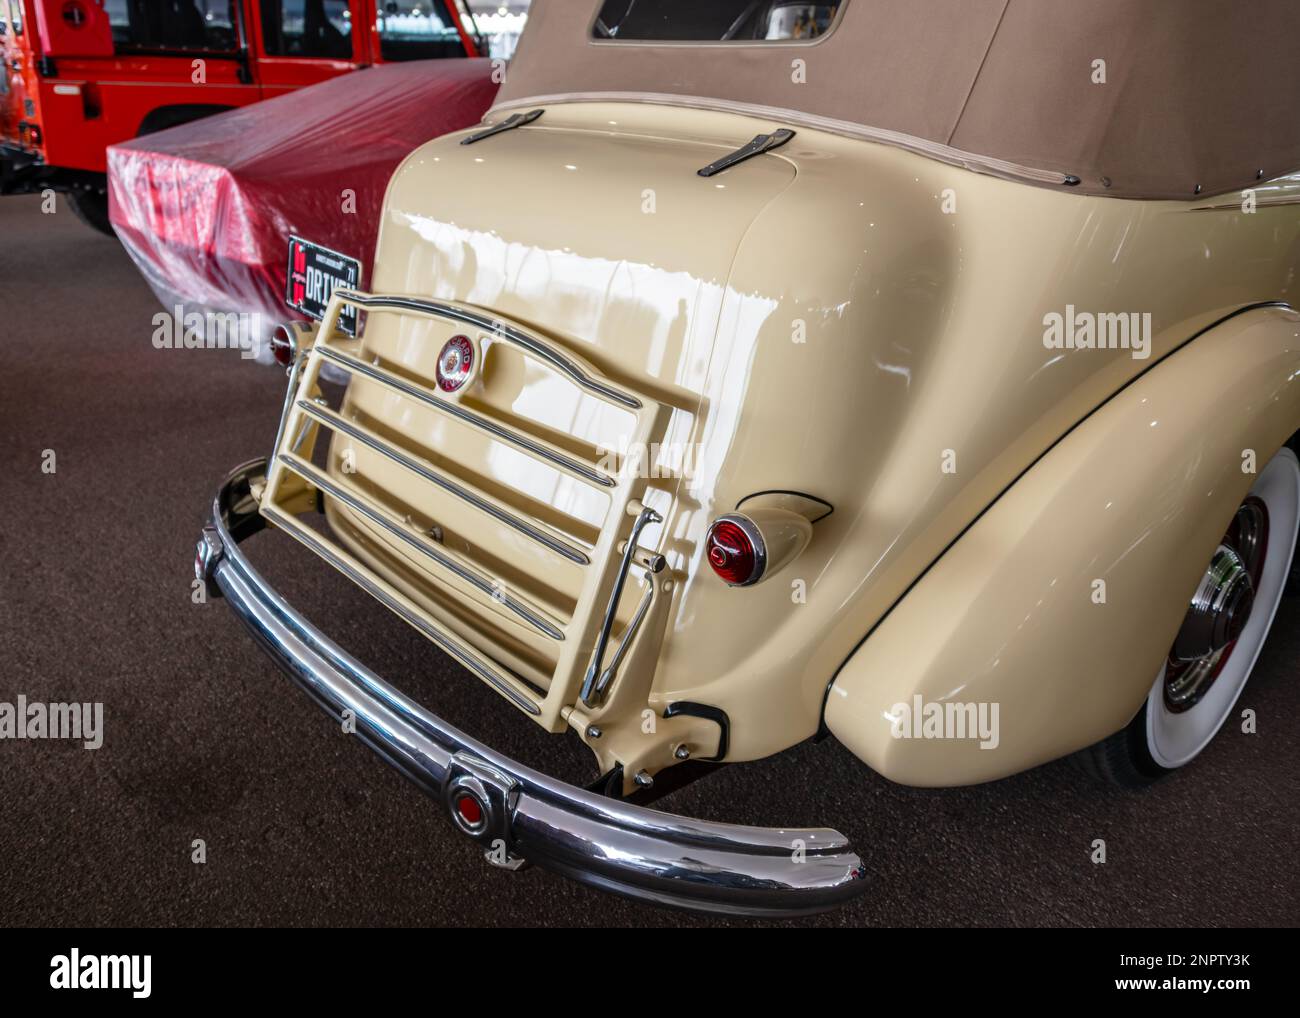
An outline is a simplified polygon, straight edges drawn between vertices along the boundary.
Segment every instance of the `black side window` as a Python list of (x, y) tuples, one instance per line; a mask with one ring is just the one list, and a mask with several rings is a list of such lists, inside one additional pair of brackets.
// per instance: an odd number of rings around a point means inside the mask
[(104, 0), (103, 7), (109, 19), (115, 47), (124, 51), (141, 50), (172, 50), (230, 52), (237, 47), (234, 7), (232, 0)]
[(387, 61), (429, 59), (465, 56), (465, 51), (458, 31), (442, 0), (380, 0), (378, 7), (378, 29), (382, 60)]
[(261, 11), (265, 48), (268, 55), (346, 60), (352, 57), (351, 14), (347, 0), (262, 0)]

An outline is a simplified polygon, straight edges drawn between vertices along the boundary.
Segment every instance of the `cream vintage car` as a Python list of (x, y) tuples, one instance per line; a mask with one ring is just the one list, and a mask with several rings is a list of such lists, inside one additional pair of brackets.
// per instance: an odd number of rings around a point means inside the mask
[[(662, 904), (748, 915), (799, 914), (831, 907), (870, 887), (870, 867), (836, 830), (735, 826), (661, 813), (642, 802), (700, 762), (751, 762), (827, 732), (889, 780), (928, 787), (991, 781), (1069, 754), (1119, 784), (1143, 783), (1191, 762), (1231, 714), (1288, 583), (1300, 512), (1300, 316), (1294, 308), (1300, 279), (1299, 9), (1279, 0), (1238, 8), (1217, 0), (927, 0), (812, 3), (736, 0), (539, 0), (485, 125), (420, 146), (392, 176), (366, 290), (335, 288), (319, 327), (287, 326), (281, 343), (292, 373), (272, 456), (240, 466), (223, 486), (198, 546), (197, 571), (313, 698), (438, 801), (454, 824), (502, 867), (534, 862), (599, 887)], [(289, 535), (410, 624), (530, 722), (585, 742), (600, 778), (584, 789), (540, 775), (438, 718), (336, 644), (267, 586), (238, 545), (263, 527)], [(350, 379), (340, 403), (318, 383), (326, 369)]]

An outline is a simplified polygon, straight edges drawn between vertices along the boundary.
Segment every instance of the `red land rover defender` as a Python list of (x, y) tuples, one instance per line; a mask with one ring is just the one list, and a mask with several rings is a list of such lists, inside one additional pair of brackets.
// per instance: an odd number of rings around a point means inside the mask
[(276, 95), (379, 62), (481, 55), (484, 50), (462, 0), (0, 0), (0, 194), (53, 190), (67, 193), (73, 208), (88, 224), (109, 233), (105, 154), (106, 146)]

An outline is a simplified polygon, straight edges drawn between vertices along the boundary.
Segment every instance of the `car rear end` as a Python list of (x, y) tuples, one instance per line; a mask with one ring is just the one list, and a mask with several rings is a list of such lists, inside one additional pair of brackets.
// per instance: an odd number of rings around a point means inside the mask
[[(625, 784), (673, 765), (679, 752), (706, 759), (725, 753), (727, 732), (715, 721), (685, 716), (659, 720), (653, 739), (641, 731), (642, 709), (669, 707), (650, 699), (680, 578), (691, 571), (692, 547), (668, 538), (702, 514), (677, 498), (691, 465), (673, 451), (690, 449), (727, 274), (750, 223), (795, 177), (787, 160), (753, 161), (719, 187), (696, 172), (746, 141), (744, 126), (724, 142), (646, 133), (611, 135), (548, 110), (550, 129), (522, 128), (463, 145), (473, 134), (428, 145), (405, 162), (392, 181), (369, 294), (337, 289), (287, 414), (263, 499), (263, 514), (344, 571), (388, 592), (387, 603), (423, 631), (434, 627), (469, 669), (550, 732), (571, 729), (592, 747), (604, 772), (621, 765)], [(481, 265), (519, 244), (522, 274), (491, 297), (457, 285), (453, 263), (481, 243)], [(552, 219), (525, 194), (482, 204), (472, 194), (502, 195), (524, 162), (549, 211), (572, 210)], [(306, 531), (294, 515), (306, 491), (321, 492), (332, 542)], [(434, 159), (475, 187), (430, 193), (424, 173)], [(601, 201), (598, 221), (581, 214), (597, 190), (634, 175), (621, 202)], [(317, 380), (327, 368), (349, 379), (342, 401), (327, 400)], [(684, 254), (677, 238), (707, 216), (713, 227)], [(627, 257), (593, 261), (581, 253), (608, 245), (619, 237)], [(345, 316), (362, 322), (355, 340), (332, 323)], [(537, 292), (534, 271), (547, 275), (550, 293)]]
[[(223, 489), (198, 549), (196, 574), (226, 599), (278, 662), (333, 715), (353, 718), (363, 739), (445, 806), (453, 824), (503, 867), (530, 861), (632, 897), (702, 909), (766, 915), (819, 911), (862, 892), (864, 868), (841, 834), (822, 828), (752, 828), (672, 816), (619, 800), (655, 786), (655, 776), (688, 761), (726, 760), (733, 733), (726, 712), (696, 699), (663, 663), (669, 649), (690, 656), (674, 633), (684, 580), (699, 571), (697, 539), (712, 508), (689, 489), (691, 467), (672, 453), (693, 446), (729, 273), (749, 227), (796, 177), (786, 159), (752, 160), (723, 182), (698, 173), (750, 140), (750, 124), (729, 121), (722, 136), (659, 130), (651, 120), (616, 134), (584, 113), (547, 110), (550, 128), (451, 135), (416, 150), (391, 182), (370, 291), (334, 289), (320, 328), (294, 327), (284, 340), (292, 373), (272, 457), (236, 470)], [(571, 731), (594, 752), (606, 795), (546, 779), (451, 727), (338, 648), (269, 589), (244, 558), (238, 543), (266, 525), (295, 539), (418, 631), (530, 720), (553, 732)], [(463, 258), (500, 265), (505, 275), (491, 295), (470, 284)], [(506, 195), (521, 163), (529, 167), (530, 190)], [(447, 189), (429, 188), (428, 167), (447, 163)], [(685, 250), (679, 238), (707, 219), (711, 225)], [(599, 201), (614, 186), (624, 201)], [(341, 394), (326, 373), (349, 383)]]

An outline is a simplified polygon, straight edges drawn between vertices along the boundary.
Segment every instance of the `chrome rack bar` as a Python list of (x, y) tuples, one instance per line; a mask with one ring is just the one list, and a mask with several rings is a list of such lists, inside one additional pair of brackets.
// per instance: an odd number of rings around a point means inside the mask
[(296, 518), (274, 506), (262, 505), (261, 514), (303, 544), (424, 635), (464, 666), (485, 681), (514, 704), (532, 716), (541, 715), (538, 699), (517, 680), (503, 674), (486, 662), (483, 657), (449, 634), (425, 620), (409, 600), (338, 549), (331, 543), (300, 523)]
[(645, 575), (647, 586), (635, 614), (626, 629), (609, 665), (600, 674), (595, 686), (592, 706), (603, 702), (608, 691), (616, 678), (617, 672), (646, 615), (654, 597), (655, 576), (653, 571), (647, 568)]
[(297, 403), (299, 409), (326, 426), (360, 442), (392, 461), (406, 468), (426, 480), (563, 557), (580, 565), (589, 565), (590, 559), (584, 551), (515, 515), (489, 497), (470, 490), (440, 473), (422, 458), (405, 453), (383, 441), (368, 430), (354, 424), (331, 409), (300, 399)]
[(268, 472), (273, 465), (278, 454), (286, 425), (308, 355), (303, 352), (296, 352), (292, 363), (288, 370), (288, 384), (274, 445), (269, 459)]
[(607, 475), (572, 458), (542, 442), (520, 435), (454, 403), (434, 396), (390, 371), (367, 363), (352, 355), (318, 342), (315, 349), (320, 355), (346, 370), (361, 374), (400, 394), (462, 421), (507, 443), (512, 444), (564, 471), (590, 483), (608, 488), (615, 486), (615, 481)]
[(638, 411), (643, 405), (639, 399), (613, 386), (593, 378), (571, 359), (501, 320), (477, 313), (456, 305), (437, 301), (399, 296), (373, 296), (350, 290), (336, 290), (335, 294), (344, 302), (368, 309), (383, 308), (413, 311), (426, 315), (448, 319), (479, 328), (516, 346), (550, 365), (570, 378), (574, 383), (607, 401)]
[(629, 512), (636, 512), (636, 518), (624, 549), (594, 650), (581, 687), (581, 699), (588, 707), (596, 704), (596, 690), (597, 678), (608, 642), (620, 599), (633, 559), (633, 555), (640, 533), (647, 524), (662, 522), (662, 516), (650, 507), (635, 503), (629, 503)]
[(471, 585), (527, 622), (538, 631), (557, 641), (564, 641), (564, 632), (538, 608), (525, 603), (502, 587), (457, 560), (428, 541), (395, 522), (390, 511), (380, 508), (369, 499), (344, 489), (296, 454), (291, 453), (281, 456), (281, 463), (322, 491), (365, 517), (463, 581)]

